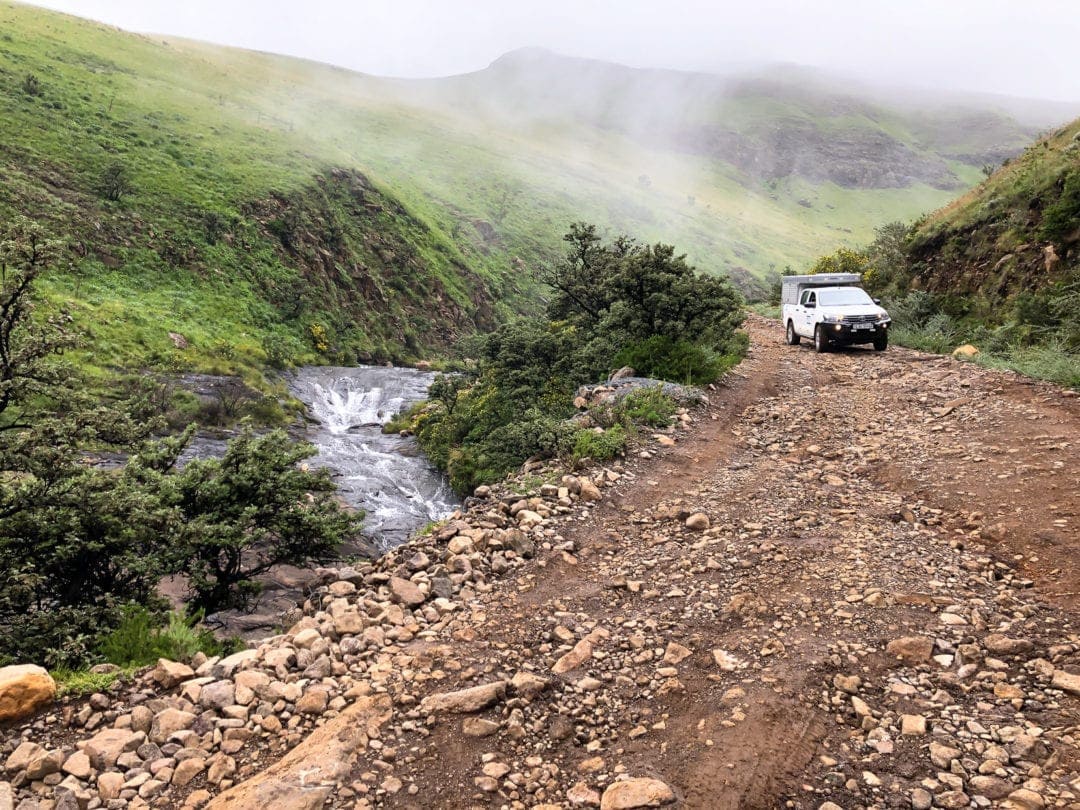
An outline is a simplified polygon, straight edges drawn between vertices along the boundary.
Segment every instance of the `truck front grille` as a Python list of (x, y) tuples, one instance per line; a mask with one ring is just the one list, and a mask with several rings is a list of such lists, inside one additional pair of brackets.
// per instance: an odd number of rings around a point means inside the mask
[(843, 317), (842, 322), (846, 324), (872, 323), (877, 321), (877, 315), (850, 315)]

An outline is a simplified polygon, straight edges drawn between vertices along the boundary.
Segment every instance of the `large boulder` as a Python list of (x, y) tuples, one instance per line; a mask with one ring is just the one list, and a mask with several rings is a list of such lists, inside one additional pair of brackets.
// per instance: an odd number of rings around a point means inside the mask
[(17, 665), (0, 668), (0, 722), (15, 720), (27, 717), (52, 702), (56, 696), (56, 684), (47, 671), (40, 666), (32, 665)]

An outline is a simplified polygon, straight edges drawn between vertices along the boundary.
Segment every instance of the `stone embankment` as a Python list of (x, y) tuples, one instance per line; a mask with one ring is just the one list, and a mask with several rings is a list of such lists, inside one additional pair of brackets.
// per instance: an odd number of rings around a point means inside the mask
[(254, 808), (792, 808), (1080, 808), (1080, 645), (1075, 613), (1080, 591), (1080, 403), (1068, 393), (954, 360), (900, 350), (820, 354), (784, 345), (777, 325), (754, 318), (750, 358), (710, 401), (651, 437), (626, 462), (574, 476), (544, 466), (526, 470), (506, 485), (478, 491), (451, 522), (369, 564), (326, 572), (295, 627), (227, 659), (164, 663), (109, 693), (55, 707), (8, 731), (1, 753), (0, 810), (169, 807)]

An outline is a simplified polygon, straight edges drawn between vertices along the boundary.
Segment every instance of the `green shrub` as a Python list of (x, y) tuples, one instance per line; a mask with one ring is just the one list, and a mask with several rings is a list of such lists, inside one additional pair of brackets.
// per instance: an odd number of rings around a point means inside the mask
[(656, 427), (667, 427), (671, 422), (676, 410), (676, 406), (673, 400), (664, 394), (662, 385), (652, 388), (639, 390), (632, 393), (625, 398), (620, 405), (622, 411), (631, 422)]
[(1059, 197), (1044, 209), (1040, 229), (1040, 234), (1044, 240), (1059, 242), (1068, 234), (1080, 228), (1080, 171), (1072, 171), (1066, 177)]
[(605, 430), (599, 431), (595, 429), (581, 429), (574, 433), (571, 455), (572, 459), (577, 462), (587, 459), (597, 462), (604, 462), (612, 460), (624, 454), (628, 443), (628, 431), (621, 425), (616, 425)]
[(616, 357), (616, 365), (631, 366), (641, 376), (688, 384), (705, 384), (716, 380), (721, 372), (721, 365), (716, 355), (705, 348), (685, 340), (678, 340), (662, 335), (655, 335), (624, 348)]
[(140, 605), (130, 605), (124, 608), (122, 619), (117, 627), (102, 639), (97, 652), (107, 661), (121, 667), (139, 667), (151, 664), (162, 658), (178, 661), (188, 661), (199, 651), (209, 656), (219, 655), (227, 648), (214, 635), (212, 631), (201, 625), (201, 613), (190, 617), (181, 612), (173, 611), (169, 613), (165, 625), (161, 627), (159, 617)]
[[(576, 224), (565, 238), (570, 247), (566, 256), (547, 276), (554, 293), (545, 319), (521, 318), (508, 322), (464, 348), (476, 362), (464, 376), (441, 376), (431, 388), (429, 405), (415, 414), (412, 423), (419, 442), (433, 463), (447, 471), (453, 488), (460, 494), (504, 476), (527, 459), (566, 455), (608, 460), (625, 448), (628, 418), (623, 408), (593, 415), (611, 428), (597, 438), (576, 433), (567, 420), (574, 413), (573, 400), (578, 387), (605, 379), (611, 369), (628, 363), (641, 371), (681, 382), (709, 382), (738, 360), (747, 343), (734, 332), (743, 316), (737, 295), (726, 280), (700, 276), (669, 245), (641, 246), (624, 237), (603, 245), (592, 226)], [(641, 421), (663, 423), (668, 405), (646, 397), (636, 404)]]

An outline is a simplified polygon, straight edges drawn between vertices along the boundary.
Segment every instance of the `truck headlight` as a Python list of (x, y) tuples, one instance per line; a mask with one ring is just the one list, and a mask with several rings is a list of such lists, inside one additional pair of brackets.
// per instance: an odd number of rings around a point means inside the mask
[(840, 316), (830, 315), (823, 315), (823, 321), (827, 323), (839, 323), (841, 319)]

